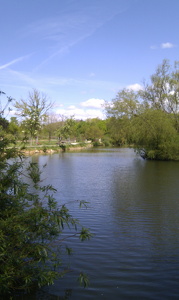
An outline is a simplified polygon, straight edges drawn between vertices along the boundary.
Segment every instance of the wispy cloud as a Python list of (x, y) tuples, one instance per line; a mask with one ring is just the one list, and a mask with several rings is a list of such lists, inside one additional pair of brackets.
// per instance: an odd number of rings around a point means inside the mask
[(158, 46), (155, 45), (151, 45), (150, 48), (152, 50), (158, 49)]
[(173, 48), (176, 46), (172, 43), (168, 42), (164, 43), (159, 44), (161, 45), (151, 45), (150, 48), (151, 50), (162, 49), (168, 49)]
[(162, 43), (161, 46), (162, 49), (171, 48), (175, 47), (175, 45), (169, 42), (165, 42), (167, 43)]
[(121, 4), (117, 3), (107, 9), (105, 5), (101, 5), (100, 1), (93, 2), (89, 2), (85, 5), (81, 6), (80, 2), (72, 1), (67, 2), (66, 9), (58, 12), (55, 17), (42, 19), (30, 24), (25, 28), (21, 32), (21, 36), (28, 38), (33, 36), (33, 40), (37, 39), (39, 45), (39, 40), (44, 41), (46, 49), (48, 53), (45, 59), (39, 64), (37, 66), (35, 70), (37, 70), (56, 56), (58, 55), (62, 56), (70, 51), (72, 47), (88, 37), (92, 35), (101, 27), (118, 14), (128, 9), (128, 4), (121, 2)]
[[(3, 71), (3, 75), (1, 81), (1, 85), (8, 82), (9, 86), (14, 85), (19, 85), (29, 87), (27, 86), (37, 87), (40, 89), (50, 89), (54, 90), (55, 89), (68, 88), (69, 86), (73, 88), (76, 87), (80, 89), (81, 92), (81, 86), (85, 89), (92, 89), (99, 88), (112, 91), (118, 88), (118, 82), (106, 81), (101, 80), (97, 80), (78, 78), (58, 76), (50, 76), (42, 74), (36, 74), (25, 72), (21, 72), (10, 69), (2, 70), (0, 69), (1, 72), (0, 75)], [(84, 91), (80, 93), (83, 94), (87, 94)]]
[(8, 67), (21, 61), (30, 57), (31, 55), (32, 54), (28, 55), (27, 55), (19, 57), (5, 64), (0, 66), (0, 70), (8, 68)]

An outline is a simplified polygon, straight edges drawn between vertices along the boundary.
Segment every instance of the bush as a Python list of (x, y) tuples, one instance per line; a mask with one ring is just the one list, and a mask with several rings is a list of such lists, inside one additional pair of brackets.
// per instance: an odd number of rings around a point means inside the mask
[[(20, 291), (24, 292), (28, 292), (35, 288), (39, 288), (45, 285), (53, 284), (55, 279), (65, 274), (70, 270), (63, 265), (63, 256), (64, 250), (68, 255), (72, 251), (67, 247), (63, 247), (63, 243), (59, 241), (59, 236), (67, 226), (74, 229), (74, 235), (78, 236), (81, 240), (89, 239), (91, 235), (88, 229), (81, 227), (78, 232), (77, 229), (80, 225), (76, 219), (72, 217), (66, 205), (58, 206), (54, 196), (56, 190), (50, 185), (42, 186), (41, 179), (41, 172), (36, 163), (30, 163), (27, 165), (26, 159), (14, 148), (8, 148), (9, 143), (12, 142), (5, 138), (5, 133), (1, 129), (0, 136), (0, 199), (1, 203), (0, 216), (0, 295), (10, 295)], [(80, 275), (80, 282), (83, 282), (83, 276)], [(86, 286), (86, 277), (84, 276), (84, 283)]]

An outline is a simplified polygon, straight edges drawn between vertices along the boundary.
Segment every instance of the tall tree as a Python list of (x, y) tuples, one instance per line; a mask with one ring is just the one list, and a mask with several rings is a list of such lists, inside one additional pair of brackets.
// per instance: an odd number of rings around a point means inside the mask
[(140, 91), (140, 95), (143, 100), (148, 103), (150, 107), (161, 110), (168, 114), (172, 115), (175, 121), (175, 127), (179, 133), (179, 62), (176, 61), (172, 67), (168, 60), (163, 60), (162, 64), (158, 66), (155, 73), (151, 77), (151, 83), (147, 84), (144, 84), (144, 89)]
[(108, 122), (107, 123), (109, 132), (115, 144), (121, 145), (126, 143), (129, 142), (129, 136), (131, 125), (131, 121), (133, 117), (137, 115), (141, 108), (141, 105), (138, 99), (139, 97), (138, 93), (137, 93), (132, 90), (126, 89), (122, 89), (124, 90), (119, 91), (115, 98), (109, 103), (106, 103), (106, 113), (108, 118)]
[(105, 107), (106, 109), (107, 117), (114, 117), (118, 119), (130, 119), (133, 115), (137, 114), (139, 108), (138, 93), (134, 92), (133, 90), (127, 89), (123, 89), (119, 91), (114, 99), (110, 103), (106, 103)]
[(52, 103), (48, 101), (46, 95), (40, 93), (37, 89), (33, 89), (30, 93), (29, 91), (28, 99), (26, 100), (21, 99), (21, 101), (16, 101), (15, 106), (17, 110), (17, 115), (22, 118), (21, 119), (25, 128), (25, 132), (30, 134), (31, 140), (31, 145), (33, 139), (36, 138), (36, 144), (38, 141), (38, 134), (41, 129), (43, 121), (45, 120), (48, 110), (52, 107)]
[(151, 77), (151, 84), (145, 84), (143, 89), (136, 93), (128, 90), (123, 90), (119, 92), (114, 100), (106, 105), (106, 111), (107, 111), (109, 131), (116, 142), (125, 141), (129, 144), (133, 144), (142, 157), (150, 159), (163, 160), (179, 160), (179, 63), (175, 61), (173, 69), (167, 60), (164, 60), (161, 65), (158, 66), (155, 73)]

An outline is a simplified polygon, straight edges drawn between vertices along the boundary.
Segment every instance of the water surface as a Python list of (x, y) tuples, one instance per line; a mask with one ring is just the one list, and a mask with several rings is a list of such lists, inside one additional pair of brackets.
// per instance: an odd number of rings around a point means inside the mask
[[(75, 205), (71, 205), (73, 215), (78, 217), (82, 224), (90, 228), (94, 236), (90, 241), (82, 243), (72, 239), (70, 243), (75, 252), (71, 259), (73, 272), (64, 278), (56, 281), (55, 285), (44, 289), (46, 299), (114, 299), (179, 299), (179, 175), (179, 162), (165, 162), (145, 161), (136, 155), (132, 149), (106, 149), (89, 152), (71, 153), (63, 153), (51, 155), (37, 156), (33, 158), (41, 165), (48, 163), (43, 176), (47, 182), (53, 184), (58, 190), (56, 197), (60, 203), (76, 200), (85, 200), (90, 202), (90, 208), (79, 211)], [(90, 286), (86, 289), (80, 288), (76, 281), (76, 274), (83, 270), (88, 273), (90, 280)], [(70, 296), (61, 298), (66, 292)]]

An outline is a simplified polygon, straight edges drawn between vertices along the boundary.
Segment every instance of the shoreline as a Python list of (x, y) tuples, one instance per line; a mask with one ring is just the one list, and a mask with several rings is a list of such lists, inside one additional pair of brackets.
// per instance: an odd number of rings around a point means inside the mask
[(47, 154), (60, 153), (76, 151), (80, 151), (89, 149), (93, 147), (94, 146), (90, 144), (90, 145), (74, 147), (75, 146), (69, 147), (67, 147), (64, 151), (61, 147), (53, 149), (53, 147), (48, 149), (46, 149), (44, 150), (43, 148), (39, 149), (35, 148), (35, 149), (30, 148), (29, 150), (27, 149), (22, 150), (22, 153), (25, 155), (43, 154)]

